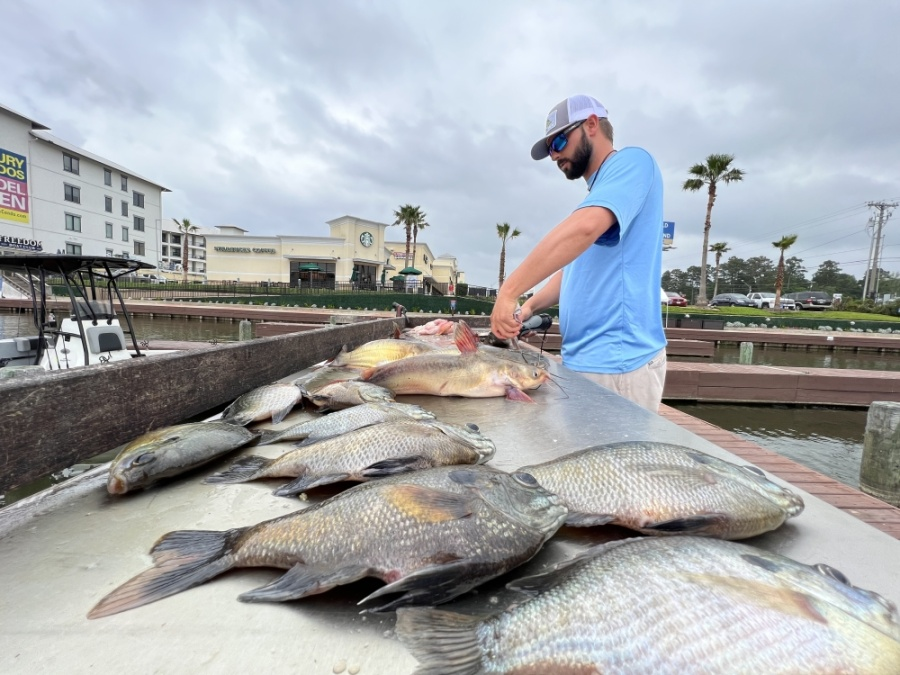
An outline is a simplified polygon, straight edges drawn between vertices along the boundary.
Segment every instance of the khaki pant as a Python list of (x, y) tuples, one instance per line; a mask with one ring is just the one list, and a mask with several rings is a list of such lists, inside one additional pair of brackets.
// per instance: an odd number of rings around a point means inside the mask
[(595, 373), (579, 371), (581, 375), (598, 384), (636, 403), (646, 409), (656, 413), (661, 402), (665, 380), (666, 366), (666, 353), (664, 348), (645, 365), (631, 372), (618, 374)]

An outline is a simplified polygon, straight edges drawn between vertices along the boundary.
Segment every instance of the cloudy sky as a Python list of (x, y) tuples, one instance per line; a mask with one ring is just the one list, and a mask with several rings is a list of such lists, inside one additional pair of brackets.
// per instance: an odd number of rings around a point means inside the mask
[[(699, 266), (706, 195), (681, 191), (689, 167), (712, 153), (730, 153), (747, 173), (744, 183), (723, 187), (713, 213), (712, 242), (727, 241), (735, 256), (777, 255), (771, 243), (790, 233), (800, 235), (793, 249), (811, 271), (828, 258), (860, 277), (869, 252), (868, 202), (900, 200), (900, 64), (896, 44), (900, 3), (803, 0), (744, 2), (457, 0), (317, 0), (155, 0), (151, 2), (0, 0), (8, 51), (0, 81), (0, 102), (44, 124), (56, 135), (169, 187), (163, 214), (207, 226), (236, 224), (256, 234), (326, 235), (327, 220), (346, 214), (388, 223), (399, 204), (421, 205), (431, 226), (422, 235), (435, 254), (453, 253), (472, 284), (496, 286), (500, 244), (495, 225), (506, 221), (523, 233), (508, 245), (508, 269), (519, 263), (538, 240), (575, 207), (585, 193), (583, 181), (568, 182), (551, 162), (530, 160), (529, 148), (541, 135), (547, 110), (571, 93), (590, 93), (608, 106), (618, 146), (642, 145), (656, 157), (665, 179), (665, 218), (676, 222), (675, 249), (664, 254), (665, 269)], [(900, 271), (900, 211), (885, 227), (885, 269)]]

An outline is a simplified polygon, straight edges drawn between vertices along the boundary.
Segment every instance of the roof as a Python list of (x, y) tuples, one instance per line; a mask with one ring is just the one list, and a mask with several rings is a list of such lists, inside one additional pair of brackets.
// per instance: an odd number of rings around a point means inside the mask
[(103, 256), (86, 256), (59, 254), (31, 254), (29, 255), (14, 255), (0, 257), (0, 268), (20, 271), (27, 268), (32, 269), (42, 269), (55, 273), (69, 273), (83, 269), (89, 269), (106, 267), (112, 270), (128, 269), (132, 270), (145, 269), (156, 269), (153, 265), (138, 260)]
[(113, 168), (131, 177), (139, 179), (150, 184), (158, 187), (165, 192), (172, 192), (169, 189), (154, 181), (147, 178), (111, 161), (83, 149), (55, 136), (44, 130), (36, 129), (31, 131), (31, 135), (38, 139), (52, 144), (108, 167)]
[(39, 130), (44, 130), (50, 128), (16, 111), (4, 105), (0, 104), (0, 109), (12, 115), (22, 119), (31, 123), (32, 129)]

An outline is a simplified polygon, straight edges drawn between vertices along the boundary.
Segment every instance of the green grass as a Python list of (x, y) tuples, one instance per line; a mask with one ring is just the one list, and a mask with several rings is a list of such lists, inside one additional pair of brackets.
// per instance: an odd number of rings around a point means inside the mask
[(893, 316), (882, 314), (829, 310), (780, 310), (782, 311), (742, 307), (725, 307), (721, 308), (689, 306), (685, 308), (669, 308), (670, 317), (675, 310), (681, 315), (687, 314), (693, 316), (718, 316), (777, 317), (781, 319), (794, 318), (814, 320), (883, 322), (900, 323), (900, 316)]

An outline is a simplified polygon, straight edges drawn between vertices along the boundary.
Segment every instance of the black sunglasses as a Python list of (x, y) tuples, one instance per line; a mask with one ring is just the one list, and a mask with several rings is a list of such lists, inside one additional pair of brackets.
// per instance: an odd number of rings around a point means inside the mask
[(550, 140), (548, 147), (548, 153), (552, 151), (553, 152), (559, 153), (563, 151), (567, 145), (568, 141), (568, 135), (583, 124), (585, 120), (582, 120), (562, 131)]

